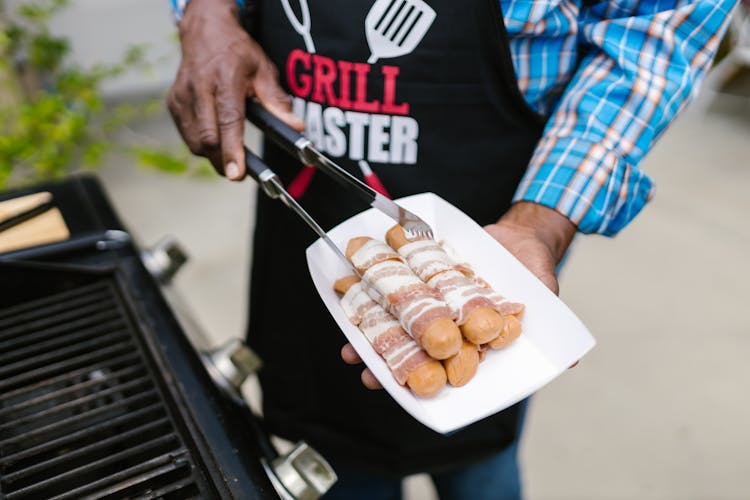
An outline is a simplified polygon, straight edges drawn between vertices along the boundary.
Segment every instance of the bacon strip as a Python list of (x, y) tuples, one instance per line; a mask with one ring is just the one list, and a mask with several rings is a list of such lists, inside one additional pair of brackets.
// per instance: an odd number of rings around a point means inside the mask
[(489, 291), (488, 298), (493, 304), (495, 309), (503, 316), (510, 315), (514, 315), (518, 316), (522, 314), (525, 308), (524, 304), (513, 302), (503, 296), (491, 288), (487, 282), (478, 276), (474, 276), (473, 278), (476, 283)]
[(342, 307), (352, 323), (358, 326), (378, 354), (382, 356), (398, 383), (404, 385), (411, 371), (432, 360), (401, 327), (397, 320), (370, 297), (359, 282), (350, 287), (341, 300)]
[(502, 315), (517, 315), (523, 313), (524, 305), (519, 303), (511, 302), (495, 291), (482, 279), (474, 274), (467, 266), (455, 263), (443, 248), (433, 240), (418, 240), (399, 247), (398, 253), (404, 258), (411, 269), (426, 283), (440, 292), (450, 307), (454, 316), (457, 320), (457, 324), (461, 325), (467, 321), (469, 315), (474, 309), (487, 306), (495, 309)]
[(456, 265), (441, 246), (434, 240), (425, 239), (427, 240), (418, 240), (404, 245), (399, 248), (398, 253), (405, 259), (409, 266), (420, 279), (425, 282), (429, 281), (433, 276), (442, 272), (454, 269)]
[(473, 310), (482, 307), (495, 308), (494, 304), (490, 297), (495, 292), (481, 286), (473, 279), (456, 270), (448, 270), (434, 276), (426, 283), (431, 287), (439, 291), (457, 319), (457, 324), (461, 325), (465, 323)]
[(439, 294), (419, 279), (406, 264), (400, 261), (390, 260), (373, 265), (365, 272), (365, 276), (385, 299), (385, 303), (381, 305), (400, 320), (402, 327), (418, 342), (425, 330), (435, 319), (444, 318), (454, 318), (450, 309)]
[(384, 242), (372, 239), (364, 244), (360, 249), (351, 256), (351, 261), (353, 266), (363, 272), (378, 263), (389, 260), (403, 261), (402, 257), (392, 248)]

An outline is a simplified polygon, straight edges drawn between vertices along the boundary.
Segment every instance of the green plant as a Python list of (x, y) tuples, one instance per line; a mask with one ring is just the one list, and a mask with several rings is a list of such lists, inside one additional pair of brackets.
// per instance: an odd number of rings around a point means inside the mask
[[(4, 0), (0, 0), (0, 188), (35, 181), (58, 178), (78, 170), (96, 168), (107, 153), (119, 147), (114, 140), (115, 133), (134, 119), (150, 115), (162, 109), (161, 100), (136, 104), (126, 103), (108, 105), (102, 97), (101, 84), (128, 71), (145, 71), (149, 68), (146, 47), (133, 45), (122, 57), (118, 63), (84, 68), (71, 64), (66, 59), (70, 52), (69, 40), (50, 33), (48, 24), (51, 17), (69, 4), (71, 0), (32, 0), (21, 2), (15, 12), (8, 13)], [(202, 172), (210, 170), (206, 163), (191, 159), (186, 150), (180, 152), (150, 147), (131, 148), (126, 151), (136, 156), (139, 163), (170, 172)]]

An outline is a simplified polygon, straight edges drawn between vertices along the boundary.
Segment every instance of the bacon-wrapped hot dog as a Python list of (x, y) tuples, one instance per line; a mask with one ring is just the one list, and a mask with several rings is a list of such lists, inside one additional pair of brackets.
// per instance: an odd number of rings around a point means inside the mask
[(464, 337), (471, 342), (477, 345), (490, 343), (500, 336), (504, 326), (503, 318), (493, 302), (490, 288), (478, 284), (468, 269), (455, 263), (438, 243), (429, 239), (409, 240), (400, 225), (396, 225), (387, 232), (386, 240), (406, 261), (409, 266), (423, 281), (436, 290), (443, 296), (453, 313)]
[(346, 255), (355, 267), (364, 274), (384, 300), (381, 305), (398, 319), (405, 330), (432, 358), (440, 360), (454, 356), (460, 349), (462, 341), (461, 334), (453, 319), (452, 312), (440, 295), (417, 277), (398, 254), (384, 243), (367, 237), (353, 238), (347, 246)]
[(487, 344), (491, 349), (500, 349), (507, 346), (520, 336), (522, 329), (520, 319), (525, 309), (523, 304), (510, 301), (495, 291), (481, 278), (474, 276), (474, 280), (481, 286), (485, 288), (489, 291), (488, 297), (492, 302), (497, 311), (502, 315), (503, 321), (503, 327), (499, 336)]
[(438, 393), (446, 384), (446, 371), (440, 362), (430, 358), (402, 328), (397, 320), (371, 298), (363, 288), (357, 277), (351, 276), (339, 280), (334, 283), (334, 289), (343, 295), (341, 302), (342, 307), (352, 323), (358, 326), (375, 350), (386, 362), (397, 382), (402, 385), (406, 384), (418, 397), (431, 397)]
[(503, 316), (504, 325), (500, 335), (487, 344), (493, 349), (500, 349), (506, 347), (520, 336), (522, 329), (521, 324), (517, 316), (512, 315)]
[(443, 361), (448, 380), (451, 385), (456, 387), (465, 385), (473, 378), (477, 371), (479, 363), (481, 359), (480, 355), (479, 346), (463, 340), (461, 348), (457, 354)]

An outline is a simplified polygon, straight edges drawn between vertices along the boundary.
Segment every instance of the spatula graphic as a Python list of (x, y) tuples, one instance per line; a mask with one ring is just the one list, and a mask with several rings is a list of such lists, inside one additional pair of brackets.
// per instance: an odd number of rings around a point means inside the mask
[(377, 0), (373, 5), (368, 14), (365, 21), (366, 35), (371, 53), (368, 63), (372, 64), (381, 58), (389, 58), (401, 56), (412, 52), (420, 42), (430, 27), (436, 16), (435, 11), (422, 0)]

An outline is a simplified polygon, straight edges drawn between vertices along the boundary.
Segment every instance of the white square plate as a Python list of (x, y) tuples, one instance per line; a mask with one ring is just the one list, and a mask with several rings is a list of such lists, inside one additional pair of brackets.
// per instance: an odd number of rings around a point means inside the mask
[[(594, 338), (571, 310), (516, 259), (468, 216), (435, 194), (425, 193), (396, 200), (399, 204), (423, 218), (433, 229), (436, 240), (443, 241), (458, 261), (467, 263), (498, 292), (511, 300), (524, 303), (527, 307), (522, 321), (523, 333), (518, 340), (503, 350), (488, 352), (475, 377), (466, 385), (459, 388), (447, 387), (435, 397), (427, 399), (419, 398), (396, 382), (382, 358), (376, 353), (360, 330), (349, 321), (341, 308), (339, 298), (333, 289), (333, 282), (352, 273), (320, 239), (307, 249), (307, 261), (312, 278), (324, 303), (350, 342), (387, 391), (408, 413), (427, 426), (441, 433), (449, 433), (502, 410), (525, 398), (565, 371), (572, 364), (583, 357), (595, 344)], [(329, 237), (343, 250), (350, 238), (367, 235), (384, 241), (386, 232), (395, 222), (375, 209), (370, 209), (347, 220), (329, 232)]]

